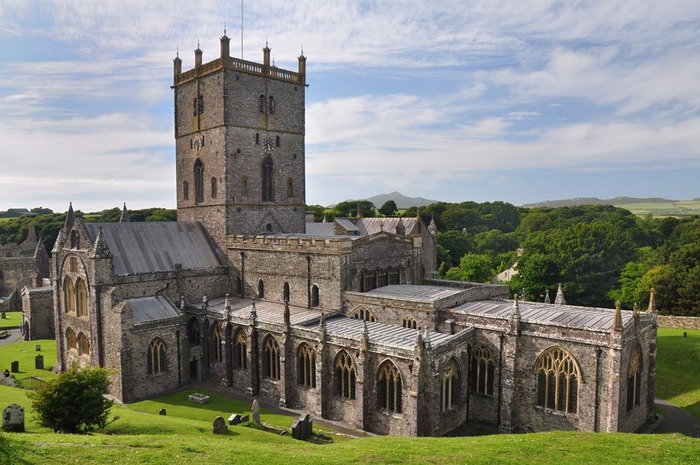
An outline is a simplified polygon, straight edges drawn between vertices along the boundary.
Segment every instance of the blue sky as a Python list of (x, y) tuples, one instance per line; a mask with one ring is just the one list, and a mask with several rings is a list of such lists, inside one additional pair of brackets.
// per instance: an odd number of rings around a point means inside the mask
[[(262, 48), (268, 40), (276, 66), (294, 70), (302, 47), (308, 59), (306, 128), (307, 204), (326, 204), (398, 190), (405, 195), (455, 202), (504, 200), (516, 204), (563, 198), (628, 196), (685, 199), (699, 197), (700, 159), (700, 2), (692, 0), (560, 1), (535, 0), (347, 1), (246, 1), (243, 8), (243, 59), (262, 61)], [(198, 40), (206, 61), (216, 58), (225, 23), (233, 55), (240, 58), (241, 3), (226, 1), (173, 2), (168, 0), (52, 1), (0, 0), (0, 208), (45, 206), (63, 212), (69, 203), (86, 212), (128, 204), (129, 208), (175, 207), (172, 105), (172, 60), (179, 49), (184, 69), (191, 69)]]

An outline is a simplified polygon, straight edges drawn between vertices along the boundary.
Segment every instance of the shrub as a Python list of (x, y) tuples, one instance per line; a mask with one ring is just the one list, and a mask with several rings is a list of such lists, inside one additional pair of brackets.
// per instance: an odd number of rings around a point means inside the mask
[(105, 368), (88, 368), (80, 369), (74, 366), (55, 379), (47, 383), (29, 394), (36, 415), (42, 426), (52, 428), (55, 432), (74, 433), (87, 433), (103, 428), (116, 419), (109, 420), (108, 416), (114, 401), (105, 398), (103, 394), (109, 385), (108, 372)]

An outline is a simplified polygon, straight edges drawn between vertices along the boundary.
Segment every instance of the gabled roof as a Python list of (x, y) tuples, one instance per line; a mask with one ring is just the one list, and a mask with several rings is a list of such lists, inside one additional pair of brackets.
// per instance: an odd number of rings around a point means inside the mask
[(85, 223), (85, 227), (94, 243), (101, 226), (103, 236), (113, 257), (114, 271), (115, 275), (126, 275), (174, 270), (177, 263), (184, 269), (203, 269), (221, 266), (215, 247), (201, 224), (197, 222), (125, 222), (123, 223)]
[(358, 220), (357, 226), (360, 230), (360, 235), (371, 235), (376, 234), (382, 231), (396, 234), (396, 227), (400, 219), (404, 226), (406, 234), (411, 234), (418, 231), (414, 231), (418, 223), (416, 218), (384, 217), (386, 218), (362, 218)]
[(133, 321), (135, 326), (158, 321), (180, 317), (181, 313), (169, 300), (162, 296), (151, 296), (147, 297), (142, 297), (125, 300), (132, 309)]

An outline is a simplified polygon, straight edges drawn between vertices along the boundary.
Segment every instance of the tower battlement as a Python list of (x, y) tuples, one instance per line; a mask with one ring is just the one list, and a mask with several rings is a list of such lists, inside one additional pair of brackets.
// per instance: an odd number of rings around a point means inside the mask
[(350, 252), (352, 249), (352, 239), (348, 238), (320, 238), (298, 235), (267, 235), (228, 235), (227, 247), (232, 248), (241, 248), (263, 250), (292, 250), (302, 252), (317, 252), (321, 250), (325, 252), (334, 253)]

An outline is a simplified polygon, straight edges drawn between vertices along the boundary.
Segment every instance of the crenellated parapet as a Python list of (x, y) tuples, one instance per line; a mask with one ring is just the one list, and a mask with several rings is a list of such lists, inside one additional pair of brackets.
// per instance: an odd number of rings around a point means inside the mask
[(353, 244), (351, 238), (339, 238), (319, 237), (296, 235), (281, 235), (268, 234), (255, 236), (245, 235), (229, 235), (227, 238), (227, 248), (232, 249), (243, 249), (267, 251), (287, 251), (316, 253), (320, 252), (327, 253), (348, 253), (352, 251)]

